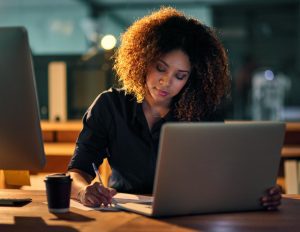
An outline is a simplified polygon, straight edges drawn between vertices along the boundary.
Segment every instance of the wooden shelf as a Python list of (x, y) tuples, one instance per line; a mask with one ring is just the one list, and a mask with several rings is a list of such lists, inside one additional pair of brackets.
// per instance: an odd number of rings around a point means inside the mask
[(43, 136), (44, 143), (45, 142), (55, 142), (59, 143), (64, 142), (64, 143), (68, 142), (75, 143), (80, 131), (82, 130), (82, 122), (78, 120), (73, 120), (75, 121), (61, 122), (53, 122), (43, 121), (42, 120), (41, 125)]
[(282, 148), (282, 157), (285, 158), (300, 158), (300, 144), (299, 146), (287, 145)]
[[(61, 172), (65, 171), (75, 148), (75, 143), (78, 136), (82, 128), (82, 122), (79, 120), (73, 120), (75, 121), (59, 122), (54, 122), (42, 121), (41, 125), (43, 133), (45, 151), (47, 159), (47, 164), (44, 172)], [(300, 159), (300, 122), (287, 122), (286, 125), (286, 131), (284, 145), (282, 149), (282, 160), (287, 159)], [(103, 165), (100, 168), (103, 176), (105, 176), (105, 180), (106, 182), (110, 174), (110, 168), (108, 162), (105, 160)], [(281, 165), (280, 175), (276, 182), (284, 188), (285, 186), (284, 177), (282, 176), (283, 170)]]
[(286, 123), (286, 131), (290, 132), (292, 131), (296, 131), (300, 133), (300, 122), (290, 122)]
[(75, 148), (75, 143), (44, 143), (44, 148), (46, 156), (72, 156)]
[(82, 128), (82, 122), (79, 120), (70, 121), (64, 122), (57, 122), (43, 121), (42, 119), (41, 123), (41, 127), (43, 132), (48, 131), (52, 132), (61, 131), (74, 131), (79, 132)]
[[(73, 143), (67, 143), (63, 142), (65, 143), (44, 143), (45, 154), (48, 156), (72, 156), (73, 153), (75, 148), (75, 142)], [(282, 149), (282, 157), (285, 158), (291, 158), (300, 157), (300, 146), (284, 146)]]
[[(75, 146), (75, 142), (82, 128), (82, 122), (79, 120), (73, 120), (75, 121), (59, 122), (54, 122), (42, 121), (41, 125), (44, 137), (45, 143), (45, 150), (47, 155), (68, 155), (73, 153)], [(296, 122), (291, 123), (286, 123), (286, 137), (285, 144), (282, 150), (282, 158), (291, 158), (300, 157), (300, 139), (298, 142), (298, 137), (294, 136), (300, 136), (300, 123)]]

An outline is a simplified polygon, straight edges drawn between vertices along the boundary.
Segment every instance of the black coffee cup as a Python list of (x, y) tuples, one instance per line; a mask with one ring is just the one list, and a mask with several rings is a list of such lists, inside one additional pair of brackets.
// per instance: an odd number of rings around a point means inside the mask
[(53, 213), (64, 213), (69, 211), (70, 204), (71, 184), (72, 180), (70, 176), (65, 174), (53, 174), (46, 176), (45, 180), (47, 197), (48, 207), (49, 211)]

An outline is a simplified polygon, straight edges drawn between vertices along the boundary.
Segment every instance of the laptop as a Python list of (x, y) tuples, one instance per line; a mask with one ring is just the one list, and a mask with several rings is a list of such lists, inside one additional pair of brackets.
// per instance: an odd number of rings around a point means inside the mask
[(161, 132), (157, 164), (154, 185), (153, 200), (152, 204), (124, 203), (118, 203), (119, 208), (152, 217), (198, 214), (261, 210), (260, 199), (267, 189), (275, 185), (277, 177), (285, 131), (285, 124), (280, 122), (236, 122), (232, 123), (168, 123), (164, 125)]

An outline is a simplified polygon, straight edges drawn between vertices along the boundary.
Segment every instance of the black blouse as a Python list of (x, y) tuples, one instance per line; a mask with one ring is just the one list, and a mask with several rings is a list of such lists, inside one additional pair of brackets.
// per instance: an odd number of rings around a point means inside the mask
[(176, 121), (171, 111), (163, 118), (156, 122), (150, 131), (142, 108), (142, 104), (137, 102), (134, 96), (126, 94), (124, 90), (116, 89), (111, 89), (100, 94), (88, 109), (83, 118), (83, 128), (77, 140), (74, 154), (69, 164), (68, 169), (77, 168), (95, 177), (92, 166), (93, 161), (98, 167), (102, 162), (104, 158), (108, 158), (108, 161), (112, 169), (112, 175), (109, 181), (109, 186), (120, 192), (139, 193), (151, 193), (152, 191), (156, 164), (160, 131), (163, 124), (169, 121)]

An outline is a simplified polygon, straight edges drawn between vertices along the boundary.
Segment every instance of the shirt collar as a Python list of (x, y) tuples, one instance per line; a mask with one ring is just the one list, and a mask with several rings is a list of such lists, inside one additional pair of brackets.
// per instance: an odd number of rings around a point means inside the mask
[[(142, 103), (138, 103), (137, 101), (134, 101), (132, 107), (132, 116), (131, 123), (134, 124), (136, 119), (140, 118), (142, 116), (143, 112)], [(178, 121), (175, 116), (172, 109), (162, 118), (160, 119), (164, 122), (171, 122)]]

